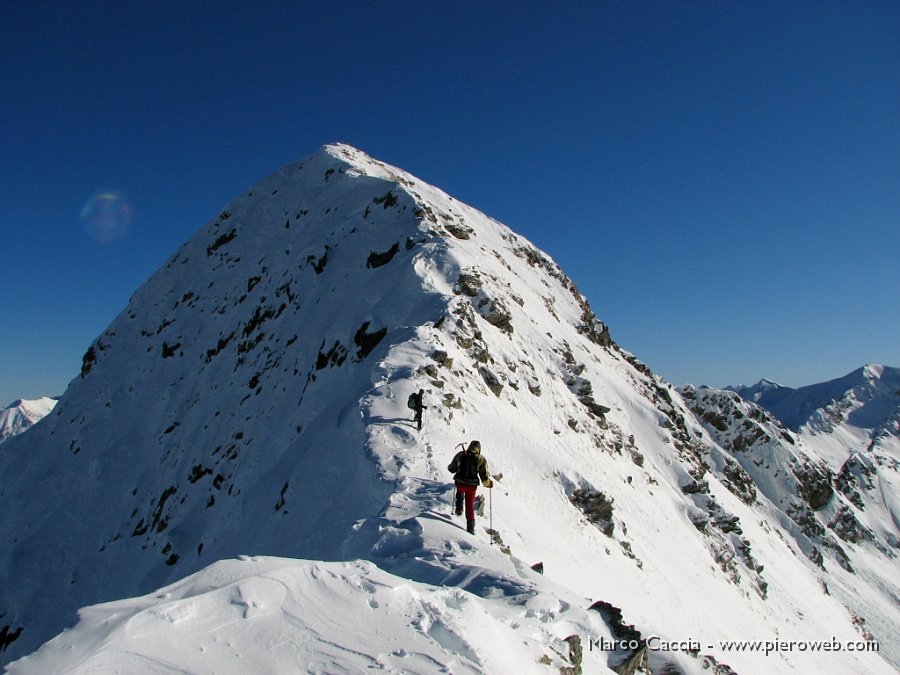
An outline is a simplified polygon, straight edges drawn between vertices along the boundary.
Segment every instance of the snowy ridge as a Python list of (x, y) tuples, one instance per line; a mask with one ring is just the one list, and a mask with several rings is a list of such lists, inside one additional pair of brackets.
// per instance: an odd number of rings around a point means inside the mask
[(56, 399), (43, 397), (35, 400), (27, 400), (21, 399), (0, 410), (0, 443), (27, 430), (50, 412), (56, 404)]
[[(891, 673), (900, 660), (890, 639), (900, 622), (894, 554), (885, 543), (897, 523), (883, 523), (875, 541), (831, 547), (804, 532), (801, 522), (846, 499), (803, 488), (798, 466), (829, 486), (836, 480), (808, 450), (790, 443), (771, 418), (756, 420), (766, 431), (764, 471), (743, 462), (733, 437), (707, 420), (696, 395), (681, 394), (616, 344), (576, 288), (552, 260), (504, 226), (406, 173), (338, 144), (288, 166), (249, 189), (188, 241), (133, 297), (127, 308), (87, 350), (82, 371), (44, 423), (10, 443), (9, 459), (0, 468), (0, 505), (9, 516), (0, 525), (0, 632), (6, 661), (26, 655), (74, 621), (76, 608), (116, 600), (84, 612), (79, 626), (13, 666), (13, 673), (62, 668), (76, 652), (106, 667), (132, 664), (131, 621), (159, 618), (140, 652), (150, 662), (190, 670), (193, 655), (167, 652), (169, 629), (184, 614), (186, 635), (212, 635), (255, 664), (252, 625), (286, 637), (273, 656), (272, 670), (341, 671), (372, 665), (409, 672), (509, 672), (511, 645), (521, 643), (522, 672), (555, 672), (580, 662), (592, 673), (634, 656), (655, 668), (749, 672), (812, 669)], [(492, 473), (502, 473), (474, 538), (448, 513), (453, 488), (446, 467), (458, 443), (480, 439)], [(881, 653), (750, 653), (722, 649), (718, 639), (881, 640)], [(638, 631), (691, 647), (691, 651), (587, 650), (591, 638), (611, 640), (624, 629), (614, 609)], [(405, 404), (408, 394), (421, 388), (426, 392), (425, 428), (417, 432)], [(334, 615), (298, 618), (296, 608), (333, 599)], [(352, 628), (380, 622), (391, 629), (356, 642)], [(225, 650), (208, 645), (213, 670), (230, 672)], [(394, 598), (406, 586), (421, 597), (414, 606)]]

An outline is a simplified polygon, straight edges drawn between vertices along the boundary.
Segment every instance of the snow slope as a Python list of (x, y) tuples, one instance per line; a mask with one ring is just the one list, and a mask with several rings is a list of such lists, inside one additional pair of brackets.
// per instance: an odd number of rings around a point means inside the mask
[(313, 562), (280, 558), (245, 558), (220, 562), (171, 586), (144, 597), (83, 609), (80, 623), (35, 654), (12, 665), (10, 672), (63, 673), (75, 663), (78, 672), (182, 672), (223, 674), (317, 672), (359, 673), (371, 668), (395, 672), (530, 672), (540, 660), (557, 669), (567, 666), (571, 646), (560, 633), (579, 624), (605, 630), (599, 614), (568, 605), (547, 605), (538, 594), (524, 594), (511, 600), (483, 598), (455, 587), (431, 586), (388, 574), (369, 562)]
[[(11, 443), (0, 472), (0, 632), (6, 661), (21, 658), (74, 622), (76, 608), (116, 601), (83, 611), (80, 625), (13, 666), (14, 672), (129, 667), (133, 656), (158, 669), (192, 670), (198, 653), (208, 649), (210, 672), (234, 672), (231, 659), (246, 658), (254, 670), (352, 672), (364, 664), (402, 671), (556, 672), (581, 658), (588, 673), (621, 663), (627, 650), (590, 649), (592, 639), (632, 636), (615, 618), (685, 649), (640, 651), (655, 670), (766, 672), (893, 672), (900, 660), (893, 638), (900, 623), (895, 552), (882, 543), (898, 524), (884, 522), (881, 539), (841, 545), (827, 530), (828, 518), (849, 501), (809, 449), (774, 432), (751, 472), (690, 392), (679, 393), (615, 343), (573, 284), (549, 258), (504, 226), (408, 174), (344, 145), (333, 145), (282, 169), (242, 194), (188, 241), (133, 297), (127, 308), (87, 350), (82, 370), (45, 422)], [(458, 443), (479, 439), (493, 473), (502, 473), (480, 525), (497, 529), (471, 537), (449, 513), (452, 490), (446, 468)], [(853, 644), (877, 638), (879, 653), (802, 651), (796, 646), (765, 654), (726, 648), (719, 640), (830, 640)], [(425, 429), (417, 433), (405, 404), (409, 392), (426, 389)], [(264, 634), (283, 636), (268, 662), (252, 642)], [(385, 632), (355, 637), (363, 625), (385, 625)]]
[(0, 443), (27, 430), (50, 412), (56, 404), (56, 400), (51, 398), (44, 397), (34, 400), (27, 400), (21, 399), (0, 410)]

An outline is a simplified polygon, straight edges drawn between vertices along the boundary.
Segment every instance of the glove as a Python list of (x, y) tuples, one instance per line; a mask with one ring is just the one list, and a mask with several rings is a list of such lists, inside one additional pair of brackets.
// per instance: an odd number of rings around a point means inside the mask
[(490, 479), (489, 479), (483, 483), (484, 487), (489, 489), (493, 487), (493, 481)]

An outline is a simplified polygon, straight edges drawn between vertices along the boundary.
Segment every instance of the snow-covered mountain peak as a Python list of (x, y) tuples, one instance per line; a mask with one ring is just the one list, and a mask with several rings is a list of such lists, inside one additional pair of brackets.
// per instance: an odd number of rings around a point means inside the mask
[(725, 391), (732, 391), (736, 393), (746, 400), (757, 402), (764, 396), (770, 395), (783, 387), (781, 385), (773, 381), (763, 378), (753, 385), (742, 385), (725, 387)]
[(870, 381), (870, 382), (880, 380), (884, 377), (886, 368), (885, 366), (876, 364), (868, 364), (863, 367), (863, 374), (864, 378)]
[(18, 399), (6, 407), (0, 410), (0, 443), (27, 430), (48, 414), (56, 404), (56, 399), (45, 397), (33, 400)]
[[(321, 597), (304, 585), (313, 572), (355, 579), (357, 591), (341, 598), (362, 615), (383, 617), (410, 606), (364, 590), (407, 582), (430, 600), (415, 603), (417, 620), (384, 619), (411, 632), (409, 643), (459, 672), (502, 672), (502, 647), (521, 637), (535, 672), (576, 666), (574, 643), (639, 633), (698, 643), (691, 653), (613, 649), (579, 656), (588, 672), (628, 660), (698, 672), (719, 663), (754, 671), (760, 656), (723, 650), (714, 640), (791, 634), (797, 640), (833, 635), (843, 641), (890, 634), (899, 612), (883, 601), (898, 585), (887, 574), (886, 530), (846, 546), (827, 527), (849, 498), (833, 488), (832, 475), (790, 432), (756, 406), (742, 406), (733, 393), (675, 389), (618, 346), (573, 283), (549, 257), (510, 229), (419, 179), (338, 143), (280, 169), (239, 195), (179, 249), (85, 352), (82, 370), (45, 422), (10, 444), (9, 461), (1, 466), (0, 640), (15, 659), (74, 621), (75, 608), (176, 584), (180, 600), (164, 610), (174, 617), (189, 609), (181, 579), (242, 555), (311, 560), (286, 573), (293, 596), (245, 601), (247, 620), (262, 606), (290, 607)], [(492, 474), (501, 474), (473, 538), (450, 513), (453, 489), (447, 466), (459, 444), (478, 438)], [(483, 622), (510, 638), (494, 642), (457, 637), (450, 615), (469, 597), (471, 611), (491, 615)], [(773, 672), (834, 665), (830, 659), (804, 654), (765, 662)], [(840, 668), (889, 672), (884, 658), (845, 653)], [(418, 430), (406, 405), (410, 392), (425, 390), (425, 426)], [(231, 618), (235, 589), (223, 584), (214, 613)], [(271, 588), (266, 561), (240, 589)], [(856, 567), (880, 581), (860, 600)], [(153, 616), (153, 598), (125, 604), (144, 617)], [(315, 668), (339, 670), (336, 660)]]
[(364, 152), (350, 145), (343, 143), (332, 143), (321, 147), (321, 152), (334, 158), (359, 175), (367, 175), (398, 183), (403, 181), (414, 182), (415, 178), (403, 170), (375, 159)]
[(874, 364), (868, 364), (834, 380), (798, 388), (775, 386), (730, 387), (726, 389), (736, 392), (744, 398), (758, 403), (771, 412), (788, 427), (798, 432), (804, 425), (829, 433), (838, 419), (846, 419), (855, 427), (873, 429), (881, 424), (900, 400), (900, 369)]

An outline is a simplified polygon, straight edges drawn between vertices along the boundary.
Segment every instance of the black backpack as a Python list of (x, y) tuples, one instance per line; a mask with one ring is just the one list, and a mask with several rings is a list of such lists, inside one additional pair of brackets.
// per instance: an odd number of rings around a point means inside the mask
[(407, 403), (407, 408), (414, 410), (417, 408), (418, 398), (417, 394), (414, 393), (409, 395)]
[(478, 481), (478, 463), (479, 456), (464, 449), (461, 455), (458, 465), (458, 469), (457, 476), (462, 479), (473, 480)]

